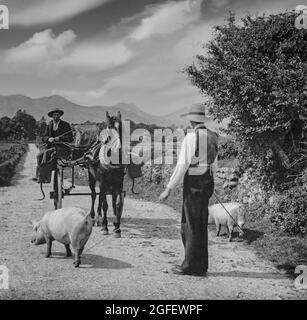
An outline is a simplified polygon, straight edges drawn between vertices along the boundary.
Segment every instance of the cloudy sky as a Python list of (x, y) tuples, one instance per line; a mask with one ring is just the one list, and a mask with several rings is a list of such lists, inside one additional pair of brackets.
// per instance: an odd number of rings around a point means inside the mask
[(224, 18), (229, 10), (236, 12), (239, 17), (248, 12), (253, 14), (274, 13), (292, 9), (306, 1), (292, 0), (115, 0), (0, 0), (0, 4), (8, 5), (10, 13), (10, 30), (0, 30), (0, 95), (22, 94), (34, 97), (39, 97), (59, 94), (77, 103), (84, 105), (113, 105), (120, 102), (133, 103), (146, 112), (158, 115), (166, 114), (195, 103), (201, 102), (202, 98), (199, 93), (189, 82), (181, 71), (184, 66), (191, 63), (195, 55), (202, 52), (202, 45), (210, 39), (213, 25), (223, 23)]

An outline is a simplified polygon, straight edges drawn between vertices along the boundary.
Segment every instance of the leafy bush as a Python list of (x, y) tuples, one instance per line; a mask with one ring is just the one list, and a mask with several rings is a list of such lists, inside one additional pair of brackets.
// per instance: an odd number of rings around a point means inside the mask
[(192, 83), (200, 89), (202, 93), (210, 98), (208, 105), (210, 114), (219, 121), (231, 119), (227, 133), (235, 135), (241, 146), (240, 150), (242, 165), (253, 168), (258, 170), (263, 183), (271, 187), (279, 187), (288, 175), (294, 175), (300, 173), (304, 168), (304, 163), (295, 162), (301, 157), (300, 144), (304, 136), (304, 123), (303, 116), (307, 111), (306, 78), (307, 62), (306, 57), (307, 43), (304, 39), (306, 30), (299, 30), (295, 28), (296, 15), (293, 11), (274, 15), (253, 17), (249, 16), (244, 17), (241, 24), (237, 24), (233, 13), (227, 19), (225, 25), (216, 26), (213, 39), (206, 46), (206, 51), (196, 57), (196, 61), (185, 69)]
[(143, 174), (143, 178), (146, 183), (151, 183), (165, 187), (168, 182), (171, 175), (173, 171), (173, 166), (171, 165), (156, 165), (146, 164), (142, 169)]
[(4, 148), (0, 151), (0, 164), (1, 164), (11, 159), (13, 156), (18, 155), (26, 151), (25, 145), (18, 144), (14, 145), (9, 145), (8, 149)]
[(218, 149), (218, 153), (219, 159), (231, 159), (237, 157), (238, 153), (238, 147), (235, 141), (233, 141), (235, 140), (225, 139), (220, 141)]
[(273, 224), (279, 227), (288, 234), (293, 236), (299, 234), (303, 235), (307, 234), (307, 195), (307, 188), (298, 186), (288, 190), (282, 194), (279, 198), (271, 207), (269, 211), (270, 219)]

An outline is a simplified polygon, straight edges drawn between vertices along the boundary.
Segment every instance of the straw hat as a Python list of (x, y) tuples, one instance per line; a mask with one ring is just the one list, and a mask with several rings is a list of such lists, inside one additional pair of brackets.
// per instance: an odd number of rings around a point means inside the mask
[(188, 120), (202, 123), (210, 119), (210, 118), (206, 116), (205, 112), (205, 108), (203, 105), (199, 104), (196, 104), (189, 107), (188, 113), (186, 113), (179, 116), (182, 118), (184, 118)]
[(55, 113), (59, 113), (61, 117), (64, 113), (64, 111), (58, 108), (54, 108), (56, 109), (51, 110), (48, 114), (49, 117), (53, 117), (51, 116)]

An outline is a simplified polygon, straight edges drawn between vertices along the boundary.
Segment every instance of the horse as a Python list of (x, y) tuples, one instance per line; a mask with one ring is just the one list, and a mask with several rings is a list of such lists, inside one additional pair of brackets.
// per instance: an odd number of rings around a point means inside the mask
[[(89, 172), (89, 186), (91, 190), (91, 197), (92, 201), (90, 214), (94, 224), (95, 222), (95, 211), (94, 207), (96, 198), (96, 193), (95, 186), (98, 181), (100, 192), (97, 212), (98, 218), (96, 222), (98, 226), (102, 226), (102, 233), (105, 235), (109, 234), (108, 226), (107, 213), (108, 209), (107, 194), (111, 194), (112, 198), (112, 206), (115, 219), (114, 223), (114, 235), (117, 239), (121, 237), (121, 232), (120, 225), (124, 202), (123, 183), (127, 166), (121, 163), (122, 135), (122, 120), (120, 111), (116, 116), (110, 116), (108, 112), (106, 113), (107, 123), (107, 129), (103, 131), (105, 136), (100, 135), (101, 142), (96, 147), (96, 154), (99, 150), (99, 162), (91, 159), (87, 160)], [(108, 152), (112, 151), (118, 155), (118, 163), (114, 164), (103, 160), (105, 155), (103, 154), (107, 151)], [(113, 150), (111, 144), (117, 144), (116, 148)], [(103, 219), (101, 212), (103, 209)]]
[[(106, 116), (106, 129), (102, 130), (96, 125), (81, 125), (75, 127), (75, 150), (74, 159), (82, 157), (85, 161), (88, 171), (89, 185), (91, 192), (91, 205), (90, 214), (94, 226), (96, 222), (98, 227), (102, 227), (102, 233), (106, 235), (109, 233), (107, 215), (108, 207), (107, 198), (107, 194), (111, 194), (113, 211), (115, 217), (114, 226), (114, 237), (121, 238), (121, 231), (120, 227), (124, 201), (123, 184), (124, 177), (126, 173), (132, 181), (132, 193), (137, 194), (134, 190), (134, 179), (142, 176), (141, 168), (145, 162), (138, 164), (134, 164), (131, 159), (138, 156), (135, 152), (130, 152), (131, 145), (123, 145), (122, 139), (123, 133), (126, 129), (122, 122), (121, 112), (112, 117), (107, 111)], [(95, 210), (96, 192), (95, 187), (98, 182), (100, 191), (96, 219)], [(117, 157), (115, 165), (106, 158), (111, 151)], [(130, 164), (123, 164), (122, 158), (122, 153), (130, 159)], [(103, 209), (103, 218), (101, 213)]]

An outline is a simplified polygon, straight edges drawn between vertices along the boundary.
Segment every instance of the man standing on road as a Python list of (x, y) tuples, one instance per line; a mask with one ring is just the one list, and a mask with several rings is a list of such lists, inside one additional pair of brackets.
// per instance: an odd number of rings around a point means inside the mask
[(52, 119), (48, 125), (43, 136), (42, 140), (45, 144), (44, 146), (44, 150), (39, 153), (37, 157), (37, 163), (36, 178), (33, 180), (38, 180), (38, 182), (44, 182), (49, 183), (49, 177), (47, 177), (41, 181), (39, 175), (40, 167), (48, 162), (52, 152), (57, 151), (57, 156), (62, 157), (68, 156), (68, 151), (66, 147), (55, 143), (64, 142), (73, 142), (73, 136), (72, 129), (69, 123), (62, 120), (61, 121), (61, 117), (64, 113), (64, 111), (57, 108), (55, 108), (48, 113), (48, 116)]
[(160, 201), (166, 200), (177, 185), (184, 179), (183, 190), (183, 205), (182, 210), (181, 233), (183, 243), (185, 251), (185, 257), (181, 266), (176, 266), (172, 270), (175, 274), (186, 275), (205, 276), (208, 268), (208, 232), (207, 228), (208, 222), (208, 208), (209, 200), (213, 193), (214, 189), (214, 176), (217, 166), (218, 134), (206, 128), (204, 122), (208, 119), (205, 115), (205, 108), (200, 105), (195, 105), (190, 108), (188, 113), (182, 116), (189, 120), (193, 128), (193, 132), (189, 132), (185, 137), (182, 143), (180, 153), (176, 167), (165, 190), (160, 196)]

